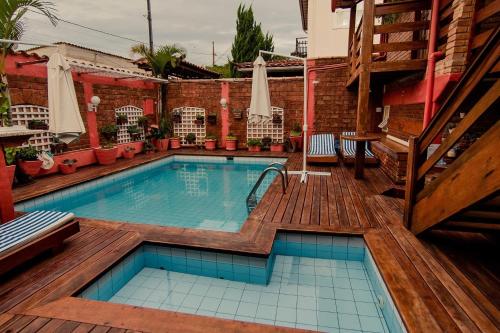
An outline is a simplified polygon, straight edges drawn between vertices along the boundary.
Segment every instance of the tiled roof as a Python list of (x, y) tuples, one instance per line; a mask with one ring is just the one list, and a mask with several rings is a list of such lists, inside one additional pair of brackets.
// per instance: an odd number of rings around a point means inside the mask
[[(269, 69), (270, 68), (282, 68), (284, 69), (290, 67), (294, 67), (294, 68), (303, 66), (303, 61), (299, 60), (277, 60), (273, 61), (267, 61), (265, 66)], [(235, 66), (239, 69), (237, 70), (252, 69), (253, 67), (253, 62), (245, 62), (243, 63), (239, 63)]]

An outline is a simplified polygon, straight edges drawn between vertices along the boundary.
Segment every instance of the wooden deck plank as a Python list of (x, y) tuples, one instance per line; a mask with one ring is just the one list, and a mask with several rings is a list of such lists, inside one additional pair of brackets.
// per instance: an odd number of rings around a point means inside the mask
[(26, 326), (22, 329), (17, 331), (19, 332), (26, 333), (35, 333), (40, 331), (50, 320), (49, 318), (38, 317), (32, 321)]

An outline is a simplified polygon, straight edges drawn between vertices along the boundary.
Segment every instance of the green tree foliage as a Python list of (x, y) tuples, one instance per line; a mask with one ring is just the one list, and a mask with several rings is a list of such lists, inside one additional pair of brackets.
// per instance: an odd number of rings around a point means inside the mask
[[(231, 73), (233, 77), (237, 76), (234, 64), (243, 62), (254, 61), (258, 54), (259, 50), (274, 51), (273, 36), (268, 33), (264, 34), (262, 31), (261, 24), (256, 22), (254, 16), (252, 5), (247, 8), (244, 4), (240, 4), (237, 11), (236, 34), (232, 45), (231, 56), (232, 54)], [(266, 56), (265, 59), (270, 58)]]
[[(25, 30), (23, 18), (29, 9), (35, 9), (47, 17), (53, 25), (57, 24), (56, 10), (54, 4), (48, 1), (32, 0), (0, 0), (0, 39), (20, 40)], [(5, 63), (8, 52), (12, 49), (13, 43), (0, 43), (0, 123), (7, 124), (9, 120), (10, 100), (7, 79), (5, 71)]]
[(223, 78), (230, 78), (231, 76), (231, 71), (230, 64), (228, 63), (224, 65), (206, 66), (207, 69), (217, 73), (221, 74)]

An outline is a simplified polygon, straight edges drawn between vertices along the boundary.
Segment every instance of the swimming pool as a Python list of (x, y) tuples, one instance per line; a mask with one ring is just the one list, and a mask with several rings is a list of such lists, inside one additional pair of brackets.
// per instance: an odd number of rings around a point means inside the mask
[(347, 237), (294, 233), (278, 233), (269, 258), (258, 257), (151, 244), (145, 244), (123, 259), (77, 295), (83, 298), (229, 319), (330, 332), (405, 332), (404, 326), (370, 253), (361, 237)]
[[(284, 162), (284, 159), (254, 158), (235, 157), (231, 159), (223, 157), (173, 156), (155, 162), (40, 197), (16, 205), (16, 210), (23, 211), (48, 210), (72, 212), (81, 217), (138, 223), (232, 232), (238, 232), (248, 215), (246, 204), (246, 197), (263, 170), (272, 162)], [(276, 175), (268, 174), (258, 192), (258, 198), (261, 198)]]

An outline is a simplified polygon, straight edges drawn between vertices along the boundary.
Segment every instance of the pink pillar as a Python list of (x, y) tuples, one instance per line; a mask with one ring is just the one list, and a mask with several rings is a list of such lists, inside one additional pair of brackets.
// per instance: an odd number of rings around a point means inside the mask
[[(89, 139), (91, 148), (96, 148), (100, 146), (99, 135), (97, 125), (96, 112), (91, 112), (87, 111), (86, 113), (88, 130)], [(93, 88), (92, 83), (88, 82), (83, 82), (84, 94), (85, 101), (88, 105), (93, 95)]]
[[(224, 148), (226, 147), (226, 137), (229, 133), (230, 124), (229, 119), (229, 107), (223, 108), (221, 106), (221, 124), (222, 122), (221, 129), (221, 147)], [(229, 106), (229, 82), (222, 82), (221, 85), (221, 99), (225, 98)]]
[(315, 86), (314, 82), (317, 78), (317, 74), (315, 70), (314, 71), (315, 61), (313, 60), (309, 60), (307, 65), (309, 69), (308, 70), (308, 107), (307, 105), (308, 112), (307, 121), (309, 129), (308, 130), (308, 137), (315, 133)]
[(7, 169), (5, 161), (4, 154), (3, 146), (0, 144), (0, 222), (5, 223), (15, 218), (13, 199), (13, 196), (11, 186), (7, 172)]

